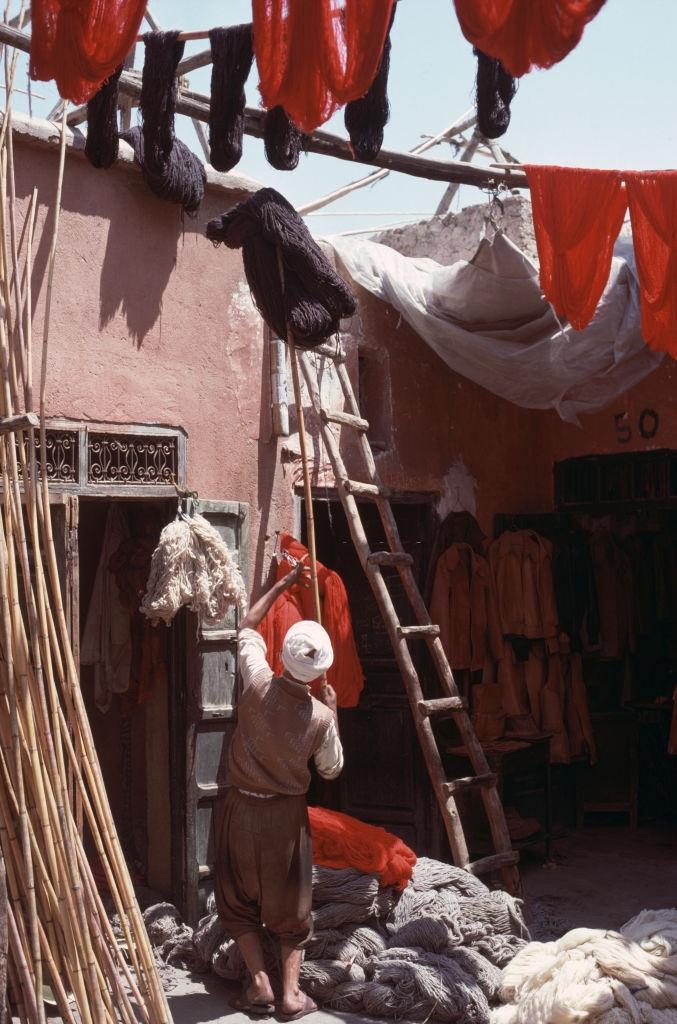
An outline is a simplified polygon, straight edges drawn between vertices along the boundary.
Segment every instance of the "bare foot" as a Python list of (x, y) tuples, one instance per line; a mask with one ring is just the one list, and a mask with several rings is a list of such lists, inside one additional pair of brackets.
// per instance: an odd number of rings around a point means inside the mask
[(279, 1014), (282, 1019), (296, 1019), (318, 1010), (317, 1006), (311, 998), (299, 989), (292, 993), (285, 994), (279, 1008)]
[(274, 994), (267, 976), (253, 978), (251, 983), (246, 990), (246, 995), (247, 1001), (251, 1004), (274, 1004)]

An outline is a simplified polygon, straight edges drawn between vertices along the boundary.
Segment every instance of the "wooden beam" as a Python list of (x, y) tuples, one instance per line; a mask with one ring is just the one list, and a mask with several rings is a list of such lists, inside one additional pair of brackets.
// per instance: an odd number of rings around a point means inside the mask
[[(471, 184), (483, 188), (496, 188), (502, 184), (510, 188), (529, 188), (524, 172), (507, 169), (489, 169), (475, 166), (458, 161), (439, 161), (412, 154), (382, 149), (368, 164), (373, 166), (430, 180)], [(305, 148), (310, 152), (337, 158), (354, 164), (355, 162), (348, 140), (319, 129), (306, 137)], [(208, 124), (210, 108), (210, 97), (204, 94), (181, 89), (178, 95), (176, 112)], [(26, 52), (30, 52), (30, 36), (4, 23), (0, 27), (0, 41)], [(263, 139), (265, 111), (247, 106), (245, 110), (245, 134)], [(124, 70), (119, 81), (120, 93), (138, 101), (141, 94), (141, 76)]]

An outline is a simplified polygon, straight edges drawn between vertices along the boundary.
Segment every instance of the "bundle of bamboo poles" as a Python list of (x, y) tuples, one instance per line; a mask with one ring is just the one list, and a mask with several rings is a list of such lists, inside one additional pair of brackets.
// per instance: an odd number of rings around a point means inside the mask
[[(50, 312), (65, 158), (66, 124), (64, 111), (56, 197), (45, 231), (51, 231), (42, 344), (39, 419), (34, 410), (32, 308), (32, 258), (38, 196), (35, 190), (22, 219), (16, 203), (11, 118), (11, 88), (17, 63), (5, 56), (7, 100), (0, 131), (0, 875), (0, 1022), (9, 1009), (30, 1024), (45, 1021), (45, 988), (52, 990), (62, 1021), (86, 1024), (115, 1021), (165, 1024), (171, 1018), (113, 822), (79, 684), (63, 606), (50, 515), (44, 410)], [(117, 940), (94, 879), (102, 868), (125, 940)]]

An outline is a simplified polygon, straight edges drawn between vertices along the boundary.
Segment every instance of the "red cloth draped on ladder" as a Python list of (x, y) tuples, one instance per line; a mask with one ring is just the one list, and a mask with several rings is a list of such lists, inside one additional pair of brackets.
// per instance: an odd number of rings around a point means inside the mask
[(341, 106), (364, 95), (371, 85), (379, 67), (392, 12), (393, 0), (345, 0), (339, 9), (332, 0), (253, 0), (253, 39), (263, 101), (268, 110), (280, 104), (300, 129), (309, 133), (323, 123)]
[(546, 298), (560, 315), (566, 318), (576, 330), (582, 330), (591, 320), (609, 277), (614, 244), (621, 228), (627, 204), (620, 171), (524, 165), (531, 191), (532, 211), (540, 265), (540, 281)]
[[(318, 579), (322, 608), (322, 623), (331, 638), (334, 651), (334, 663), (326, 676), (336, 692), (338, 705), (342, 707), (356, 707), (365, 682), (355, 643), (347, 594), (340, 576), (318, 562)], [(284, 637), (291, 625), (304, 619), (314, 619), (312, 590), (295, 584), (281, 595), (260, 624), (259, 630), (266, 643), (269, 663), (277, 675), (282, 674), (283, 668), (280, 657)], [(288, 534), (282, 533), (280, 537), (281, 551), (299, 560), (308, 554), (307, 548)], [(283, 578), (293, 566), (283, 558), (277, 567), (277, 580)], [(320, 680), (311, 685), (312, 692), (317, 696)]]
[(417, 860), (416, 854), (399, 838), (379, 827), (369, 825), (347, 815), (320, 807), (308, 807), (310, 821), (314, 864), (336, 869), (351, 867), (364, 873), (378, 875), (381, 886), (392, 886), (401, 891), (405, 888), (412, 876)]
[(677, 171), (628, 172), (624, 174), (628, 196), (637, 270), (640, 284), (642, 333), (650, 348), (668, 352), (677, 360)]
[(123, 63), (134, 43), (146, 6), (146, 0), (33, 0), (31, 7), (32, 28), (30, 58), (30, 76), (33, 80), (46, 81), (54, 79), (61, 97), (79, 104), (87, 102), (116, 69)]
[(482, 52), (500, 60), (504, 68), (515, 77), (520, 77), (535, 67), (548, 68), (560, 61), (577, 45), (587, 24), (598, 12), (606, 0), (454, 0), (458, 18), (465, 37)]

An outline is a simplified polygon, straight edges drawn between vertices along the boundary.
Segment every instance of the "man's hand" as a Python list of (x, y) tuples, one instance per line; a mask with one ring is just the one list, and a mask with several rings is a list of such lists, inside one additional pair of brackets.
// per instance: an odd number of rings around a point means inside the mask
[(319, 698), (333, 713), (335, 716), (337, 713), (337, 698), (336, 693), (332, 686), (325, 680), (321, 685), (320, 690)]
[(294, 565), (293, 569), (283, 578), (288, 587), (298, 584), (306, 588), (310, 587), (310, 570), (307, 564), (308, 555), (306, 555)]

